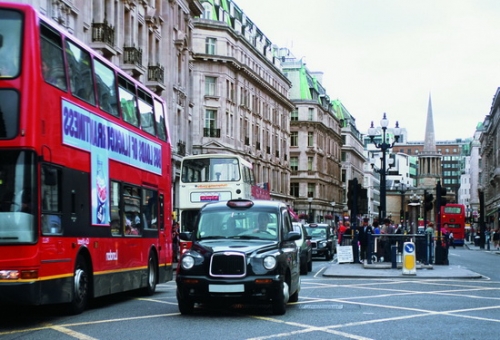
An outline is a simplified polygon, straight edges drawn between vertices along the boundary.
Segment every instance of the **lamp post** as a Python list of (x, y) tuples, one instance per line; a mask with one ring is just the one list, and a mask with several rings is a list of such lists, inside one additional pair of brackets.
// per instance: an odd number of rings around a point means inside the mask
[(401, 223), (404, 230), (406, 230), (406, 226), (405, 221), (406, 221), (404, 207), (404, 202), (405, 194), (408, 188), (407, 184), (404, 183), (402, 178), (399, 184), (399, 191), (401, 194), (401, 202), (400, 217), (402, 222)]
[(395, 143), (399, 141), (401, 130), (397, 121), (395, 127), (393, 131), (394, 135), (394, 141), (389, 144), (386, 132), (389, 122), (386, 116), (385, 112), (381, 121), (380, 122), (381, 130), (382, 128), (381, 142), (376, 142), (375, 138), (377, 134), (377, 130), (374, 126), (373, 121), (371, 122), (371, 126), (368, 130), (368, 135), (370, 139), (371, 143), (373, 143), (377, 149), (380, 149), (382, 153), (382, 162), (381, 167), (378, 171), (380, 175), (380, 216), (383, 220), (386, 216), (386, 177), (387, 173), (386, 164), (386, 155), (387, 151), (393, 147)]
[(335, 217), (336, 219), (335, 211), (335, 207), (336, 203), (337, 202), (334, 201), (330, 202), (331, 207), (332, 205), (332, 220), (331, 224), (334, 225), (335, 225)]
[(312, 215), (312, 211), (311, 207), (313, 199), (312, 197), (308, 197), (309, 209), (308, 216), (309, 214), (309, 223), (312, 223), (313, 221)]

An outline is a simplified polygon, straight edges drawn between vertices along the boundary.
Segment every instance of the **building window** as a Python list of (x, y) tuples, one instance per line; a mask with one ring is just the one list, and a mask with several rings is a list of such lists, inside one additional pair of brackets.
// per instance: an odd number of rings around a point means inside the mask
[(213, 109), (208, 109), (205, 111), (204, 132), (204, 137), (211, 137), (220, 138), (220, 129), (216, 129), (217, 121), (217, 111)]
[(298, 157), (291, 157), (290, 160), (290, 167), (291, 171), (298, 171)]
[(292, 111), (291, 114), (291, 121), (298, 121), (298, 109), (297, 111), (296, 109)]
[(296, 131), (291, 131), (290, 138), (290, 145), (294, 147), (298, 146), (298, 132)]
[(211, 96), (215, 96), (216, 94), (216, 84), (217, 78), (215, 77), (209, 76), (205, 76), (205, 95)]
[(314, 110), (313, 108), (309, 108), (308, 111), (308, 119), (309, 121), (313, 121), (314, 119)]
[(307, 197), (312, 197), (313, 199), (315, 191), (314, 188), (314, 184), (312, 183), (308, 183), (308, 188)]
[(290, 183), (290, 195), (293, 197), (299, 197), (299, 183)]
[(216, 54), (216, 39), (214, 38), (207, 37), (206, 40), (206, 46), (205, 44), (206, 49), (205, 53), (207, 54), (214, 55)]
[(211, 19), (212, 11), (211, 13), (212, 5), (210, 3), (206, 2), (203, 5), (204, 10), (203, 13), (202, 18), (210, 20)]
[(308, 157), (308, 171), (312, 171), (313, 169), (313, 157)]
[(308, 132), (308, 145), (306, 146), (311, 147), (313, 146), (314, 138), (314, 133), (312, 132)]

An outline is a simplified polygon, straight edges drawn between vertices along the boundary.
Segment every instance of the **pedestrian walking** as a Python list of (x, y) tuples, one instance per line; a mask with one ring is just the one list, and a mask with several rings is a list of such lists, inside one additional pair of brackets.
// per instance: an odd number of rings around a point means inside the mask
[(455, 250), (454, 237), (453, 232), (450, 231), (448, 237), (449, 243)]
[(492, 238), (495, 250), (500, 250), (500, 232), (498, 228), (494, 230)]

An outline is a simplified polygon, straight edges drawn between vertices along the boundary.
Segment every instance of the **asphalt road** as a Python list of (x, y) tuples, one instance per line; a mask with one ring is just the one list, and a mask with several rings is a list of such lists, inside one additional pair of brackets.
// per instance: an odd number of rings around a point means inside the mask
[(60, 315), (58, 307), (0, 309), (0, 339), (7, 339), (185, 339), (344, 339), (497, 339), (500, 326), (500, 282), (497, 276), (499, 256), (492, 252), (475, 251), (464, 248), (450, 249), (450, 266), (464, 266), (482, 274), (480, 278), (469, 278), (377, 277), (373, 278), (331, 277), (322, 275), (334, 266), (334, 262), (314, 261), (313, 272), (303, 277), (299, 302), (288, 306), (287, 314), (280, 316), (274, 316), (268, 308), (258, 309), (246, 306), (235, 306), (225, 310), (199, 308), (193, 316), (186, 317), (179, 314), (175, 297), (175, 282), (158, 285), (158, 292), (151, 297), (145, 298), (134, 293), (124, 294), (97, 300), (90, 309), (80, 315), (70, 316)]

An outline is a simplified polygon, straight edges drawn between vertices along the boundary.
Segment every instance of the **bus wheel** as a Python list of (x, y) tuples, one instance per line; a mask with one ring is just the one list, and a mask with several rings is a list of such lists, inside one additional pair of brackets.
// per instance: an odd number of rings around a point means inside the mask
[(74, 274), (73, 291), (73, 298), (69, 306), (69, 310), (71, 314), (80, 314), (86, 309), (89, 297), (89, 278), (87, 264), (85, 260), (81, 254), (77, 257)]
[(144, 289), (145, 296), (146, 295), (152, 295), (155, 293), (157, 281), (157, 264), (156, 257), (152, 254), (154, 253), (150, 252), (148, 261), (147, 276), (147, 285)]

